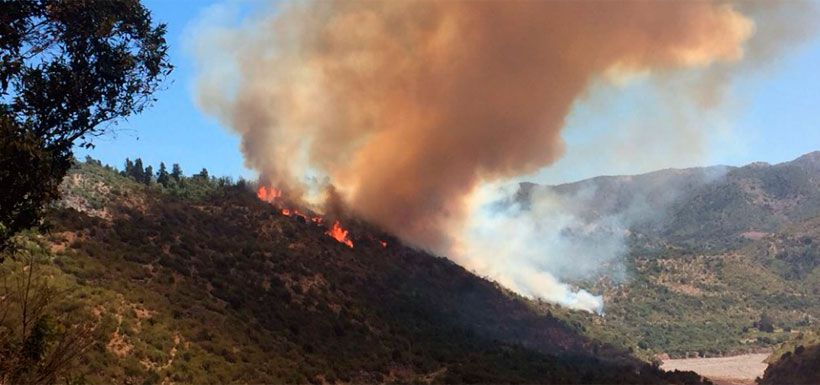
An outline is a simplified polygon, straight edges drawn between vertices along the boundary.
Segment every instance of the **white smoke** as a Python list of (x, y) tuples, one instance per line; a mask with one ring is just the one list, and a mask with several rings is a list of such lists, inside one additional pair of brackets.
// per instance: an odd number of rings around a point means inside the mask
[(485, 186), (472, 199), (469, 219), (460, 236), (455, 258), (461, 264), (523, 295), (556, 303), (569, 308), (601, 313), (603, 309), (603, 298), (560, 281), (565, 280), (577, 280), (603, 273), (610, 277), (624, 277), (623, 266), (620, 262), (627, 250), (626, 239), (630, 219), (627, 214), (635, 211), (629, 208), (621, 213), (585, 219), (586, 206), (595, 196), (593, 189), (584, 189), (573, 195), (560, 195), (547, 188), (535, 188), (528, 199), (516, 199), (514, 190)]

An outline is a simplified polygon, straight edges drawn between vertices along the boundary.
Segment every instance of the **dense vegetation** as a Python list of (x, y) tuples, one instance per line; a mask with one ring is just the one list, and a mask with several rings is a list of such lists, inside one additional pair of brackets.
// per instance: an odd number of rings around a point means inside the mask
[[(79, 357), (77, 374), (90, 383), (157, 383), (168, 380), (179, 383), (380, 382), (699, 383), (699, 377), (690, 373), (666, 373), (630, 357), (626, 352), (593, 341), (574, 332), (568, 325), (486, 280), (480, 279), (451, 262), (403, 246), (396, 240), (352, 219), (346, 222), (356, 244), (353, 250), (324, 235), (324, 228), (295, 217), (287, 217), (258, 199), (247, 185), (202, 176), (182, 177), (171, 187), (126, 176), (92, 161), (77, 166), (63, 184), (64, 200), (49, 214), (51, 230), (47, 234), (27, 233), (17, 238), (36, 259), (36, 268), (61, 295), (50, 307), (52, 314), (72, 315), (63, 325), (93, 324), (94, 343)], [(13, 280), (30, 269), (21, 258), (7, 258), (5, 276)]]

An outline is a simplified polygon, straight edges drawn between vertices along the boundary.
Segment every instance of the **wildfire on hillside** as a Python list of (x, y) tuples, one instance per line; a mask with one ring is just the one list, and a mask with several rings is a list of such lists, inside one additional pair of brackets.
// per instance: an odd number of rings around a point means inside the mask
[(348, 230), (346, 230), (341, 226), (338, 220), (334, 222), (334, 223), (330, 229), (325, 233), (335, 239), (339, 242), (344, 244), (353, 249), (353, 243), (348, 237)]
[(276, 199), (282, 196), (281, 190), (272, 187), (267, 189), (265, 186), (260, 186), (257, 191), (257, 195), (259, 199), (269, 203), (273, 203)]
[[(300, 217), (306, 222), (311, 222), (317, 225), (324, 225), (324, 218), (320, 216), (307, 215), (294, 208), (284, 207), (285, 203), (282, 197), (282, 191), (274, 187), (270, 187), (260, 186), (257, 191), (257, 197), (261, 200), (275, 206), (281, 210), (281, 214), (290, 217), (295, 216)], [(330, 228), (325, 233), (339, 242), (353, 248), (352, 240), (349, 237), (349, 231), (343, 228), (337, 219)], [(383, 243), (383, 248), (387, 245)]]

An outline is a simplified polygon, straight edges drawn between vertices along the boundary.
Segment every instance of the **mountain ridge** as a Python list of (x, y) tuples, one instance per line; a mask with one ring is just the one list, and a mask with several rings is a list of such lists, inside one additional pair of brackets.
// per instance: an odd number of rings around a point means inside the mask
[[(589, 328), (602, 340), (617, 341), (648, 357), (665, 353), (674, 357), (685, 357), (693, 354), (711, 356), (771, 347), (790, 338), (790, 331), (810, 330), (816, 327), (820, 312), (820, 268), (820, 252), (813, 242), (820, 237), (820, 152), (815, 151), (776, 165), (754, 163), (739, 167), (722, 167), (665, 170), (633, 176), (600, 177), (556, 186), (523, 185), (515, 197), (525, 209), (529, 200), (556, 195), (579, 210), (571, 213), (589, 224), (607, 215), (617, 217), (625, 232), (626, 251), (616, 262), (625, 266), (627, 279), (619, 282), (598, 274), (580, 283), (594, 292), (603, 294), (607, 310), (607, 328), (597, 327), (594, 319), (579, 320), (583, 315), (568, 315)], [(762, 332), (755, 326), (761, 318), (774, 317), (778, 332)]]

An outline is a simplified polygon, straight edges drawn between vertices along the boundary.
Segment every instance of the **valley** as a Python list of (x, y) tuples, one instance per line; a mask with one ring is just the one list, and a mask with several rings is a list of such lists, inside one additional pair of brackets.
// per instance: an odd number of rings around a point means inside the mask
[(709, 379), (717, 385), (755, 385), (755, 379), (763, 375), (767, 365), (765, 361), (768, 357), (770, 353), (754, 353), (727, 357), (674, 359), (664, 360), (660, 369), (670, 370), (693, 371)]

